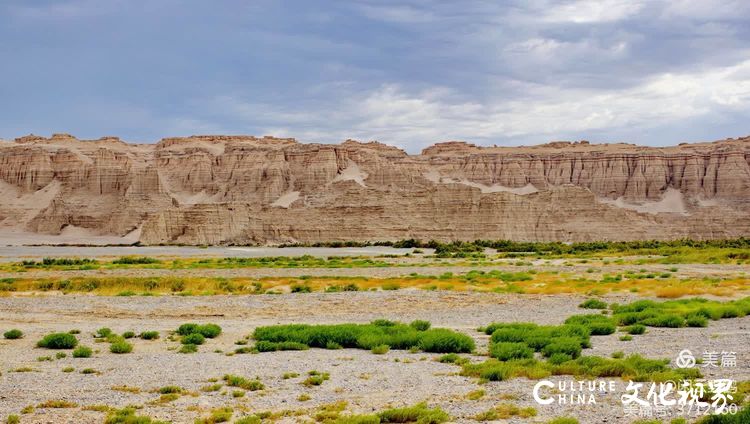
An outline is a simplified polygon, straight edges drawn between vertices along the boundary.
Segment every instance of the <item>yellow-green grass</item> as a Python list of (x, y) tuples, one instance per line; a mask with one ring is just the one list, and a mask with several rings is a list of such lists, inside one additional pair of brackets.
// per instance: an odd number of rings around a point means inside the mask
[(599, 295), (616, 292), (665, 298), (701, 295), (726, 296), (744, 295), (750, 288), (750, 278), (741, 276), (722, 278), (631, 278), (626, 277), (582, 278), (573, 274), (550, 272), (522, 272), (510, 273), (493, 271), (488, 273), (477, 272), (461, 275), (445, 274), (438, 276), (419, 275), (385, 278), (355, 277), (274, 277), (252, 278), (190, 277), (129, 277), (15, 278), (0, 279), (0, 294), (56, 292), (130, 296), (137, 295), (162, 295), (268, 294), (294, 292), (348, 291), (413, 289), (532, 294), (572, 294)]
[(335, 257), (318, 257), (306, 255), (295, 257), (226, 258), (162, 258), (139, 256), (127, 256), (114, 259), (64, 258), (45, 258), (41, 260), (27, 260), (16, 262), (0, 264), (0, 272), (25, 272), (37, 270), (89, 270), (112, 269), (215, 269), (250, 268), (350, 268), (385, 267), (394, 265), (381, 258), (376, 258), (359, 256)]
[(568, 253), (555, 254), (508, 252), (500, 252), (495, 258), (524, 260), (541, 259), (569, 259), (573, 264), (578, 260), (586, 260), (594, 264), (598, 262), (612, 262), (634, 264), (645, 264), (649, 263), (666, 264), (696, 263), (707, 264), (714, 263), (718, 264), (729, 263), (745, 264), (750, 263), (750, 249), (744, 248), (714, 247), (700, 247), (681, 246), (677, 247), (642, 248), (634, 249), (610, 249), (593, 252), (584, 252), (572, 254)]
[(555, 365), (547, 361), (541, 361), (533, 358), (502, 361), (495, 359), (490, 359), (480, 363), (472, 363), (462, 364), (461, 375), (492, 381), (501, 381), (524, 377), (535, 381), (553, 375), (572, 375), (578, 377), (600, 378), (605, 377), (619, 377), (625, 380), (662, 382), (667, 381), (680, 381), (687, 379), (699, 378), (701, 374), (697, 368), (687, 369), (677, 369), (669, 368), (669, 359), (648, 359), (636, 354), (620, 359), (613, 359), (594, 356), (584, 356)]

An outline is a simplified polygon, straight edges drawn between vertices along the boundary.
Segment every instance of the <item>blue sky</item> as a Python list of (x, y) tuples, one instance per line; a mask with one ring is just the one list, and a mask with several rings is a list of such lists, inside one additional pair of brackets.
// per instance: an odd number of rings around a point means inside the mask
[(555, 140), (623, 141), (655, 145), (750, 135), (750, 2), (743, 0), (460, 1), (316, 0), (283, 1), (101, 0), (2, 0), (0, 12), (0, 138), (68, 132), (85, 139), (115, 134), (128, 141), (153, 142), (165, 136), (201, 134), (241, 134), (291, 136), (305, 142), (339, 142), (348, 138), (383, 141), (415, 152), (437, 141), (464, 140), (487, 145), (535, 144)]

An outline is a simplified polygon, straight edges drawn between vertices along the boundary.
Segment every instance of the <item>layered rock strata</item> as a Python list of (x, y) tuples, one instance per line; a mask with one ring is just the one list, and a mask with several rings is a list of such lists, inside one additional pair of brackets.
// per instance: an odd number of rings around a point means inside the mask
[(164, 139), (155, 144), (128, 144), (114, 137), (83, 141), (65, 134), (56, 134), (49, 138), (29, 136), (0, 144), (0, 229), (55, 235), (75, 227), (97, 235), (120, 236), (138, 234), (143, 244), (268, 244), (292, 242), (369, 241), (412, 238), (443, 240), (505, 239), (535, 241), (569, 241), (695, 238), (704, 239), (750, 236), (750, 137), (660, 148), (621, 144), (592, 145), (586, 142), (556, 142), (530, 147), (480, 147), (462, 142), (439, 143), (414, 156), (378, 142), (362, 143), (350, 140), (338, 145), (299, 143), (293, 139), (240, 136), (200, 136)]

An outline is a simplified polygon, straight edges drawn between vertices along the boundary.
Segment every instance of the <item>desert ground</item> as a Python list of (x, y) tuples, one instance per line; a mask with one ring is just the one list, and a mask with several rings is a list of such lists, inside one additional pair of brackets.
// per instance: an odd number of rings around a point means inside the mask
[[(7, 287), (0, 297), (0, 333), (19, 328), (24, 337), (0, 340), (0, 418), (16, 416), (22, 423), (215, 422), (357, 422), (354, 417), (422, 403), (444, 411), (449, 422), (511, 422), (546, 423), (561, 417), (573, 417), (581, 423), (630, 423), (642, 419), (625, 410), (620, 400), (627, 381), (618, 377), (555, 375), (544, 377), (552, 381), (613, 380), (618, 388), (612, 392), (598, 393), (595, 404), (539, 405), (531, 395), (538, 378), (519, 377), (490, 382), (464, 372), (462, 363), (487, 362), (491, 336), (477, 330), (492, 323), (525, 322), (557, 326), (573, 315), (599, 313), (578, 306), (592, 297), (612, 306), (647, 299), (658, 302), (699, 296), (716, 302), (730, 302), (748, 296), (750, 265), (747, 260), (700, 259), (674, 264), (654, 254), (514, 258), (487, 251), (479, 258), (438, 258), (428, 249), (351, 248), (347, 249), (191, 248), (23, 247), (0, 247), (0, 279)], [(290, 350), (255, 352), (252, 334), (257, 327), (284, 324), (365, 324), (380, 319), (409, 323), (417, 319), (470, 336), (476, 345), (471, 353), (460, 353), (461, 362), (441, 361), (445, 353), (392, 349), (382, 353), (359, 348)], [(634, 354), (670, 360), (671, 369), (679, 352), (736, 352), (736, 366), (714, 367), (698, 365), (704, 379), (729, 378), (737, 382), (750, 381), (750, 316), (710, 320), (705, 327), (653, 328), (628, 340), (622, 325), (612, 334), (591, 336), (591, 347), (583, 349), (582, 355), (609, 358)], [(190, 353), (179, 353), (183, 345), (175, 331), (184, 323), (217, 324), (222, 331)], [(91, 357), (73, 357), (73, 350), (36, 347), (45, 334), (72, 332), (80, 345), (92, 348)], [(104, 327), (116, 335), (133, 332), (131, 353), (119, 354), (110, 352), (111, 339), (95, 336)], [(41, 264), (44, 257), (94, 259), (94, 265)], [(225, 374), (262, 382), (262, 389), (232, 387)], [(266, 264), (222, 262), (225, 257), (277, 257)], [(125, 254), (154, 258), (154, 263), (114, 264)], [(328, 376), (320, 385), (305, 383), (313, 370)], [(682, 416), (692, 423), (701, 417), (671, 414), (658, 420), (665, 423)], [(148, 341), (137, 335), (156, 330), (160, 338)], [(145, 281), (155, 281), (150, 292), (136, 288)], [(99, 282), (89, 290), (78, 289), (76, 283)], [(117, 411), (131, 410), (130, 418), (118, 418)], [(352, 283), (358, 290), (333, 289)], [(316, 259), (294, 259), (305, 253)]]

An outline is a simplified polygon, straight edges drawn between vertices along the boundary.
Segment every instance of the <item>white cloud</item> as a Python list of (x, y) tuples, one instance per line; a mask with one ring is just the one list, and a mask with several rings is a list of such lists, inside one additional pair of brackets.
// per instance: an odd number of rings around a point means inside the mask
[(304, 141), (335, 142), (351, 137), (366, 140), (376, 139), (415, 151), (437, 141), (453, 139), (501, 143), (505, 140), (522, 138), (542, 142), (567, 134), (577, 134), (584, 138), (587, 132), (628, 127), (644, 129), (721, 112), (750, 111), (750, 59), (732, 66), (696, 73), (673, 73), (656, 76), (633, 88), (613, 90), (573, 89), (521, 83), (526, 92), (523, 98), (508, 100), (501, 98), (483, 103), (458, 100), (459, 94), (441, 87), (410, 94), (403, 86), (393, 84), (385, 85), (359, 96), (352, 93), (337, 93), (336, 98), (347, 99), (337, 104), (329, 104), (313, 110), (279, 111), (266, 105), (246, 104), (236, 99), (223, 99), (224, 105), (234, 104), (227, 111), (242, 117), (266, 122), (264, 134), (296, 137)]
[(578, 0), (560, 4), (551, 3), (542, 9), (540, 19), (549, 22), (592, 23), (603, 23), (617, 21), (628, 18), (638, 13), (644, 6), (643, 2), (638, 0)]

